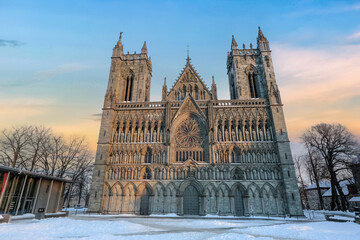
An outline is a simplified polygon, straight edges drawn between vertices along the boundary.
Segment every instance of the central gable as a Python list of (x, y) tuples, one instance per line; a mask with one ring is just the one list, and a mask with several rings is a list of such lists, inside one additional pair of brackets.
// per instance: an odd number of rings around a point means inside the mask
[(177, 101), (185, 99), (186, 95), (191, 95), (193, 99), (198, 100), (211, 100), (211, 93), (194, 68), (191, 63), (189, 57), (185, 66), (177, 80), (170, 91), (167, 97), (168, 100)]
[(206, 122), (206, 118), (204, 114), (191, 96), (192, 95), (187, 95), (184, 101), (178, 110), (173, 118), (173, 121), (179, 117), (184, 114), (194, 114), (199, 116), (202, 121)]

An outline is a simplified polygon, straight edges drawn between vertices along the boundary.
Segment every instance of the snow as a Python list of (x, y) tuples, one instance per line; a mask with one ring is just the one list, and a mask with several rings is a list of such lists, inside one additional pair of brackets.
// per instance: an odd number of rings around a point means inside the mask
[(136, 240), (140, 239), (149, 240), (173, 239), (192, 240), (240, 239), (257, 240), (291, 239), (330, 240), (334, 239), (349, 240), (359, 239), (360, 233), (360, 225), (352, 222), (338, 223), (340, 222), (316, 221), (318, 222), (304, 221), (266, 220), (253, 218), (248, 220), (197, 218), (186, 219), (177, 217), (155, 217), (147, 218), (130, 216), (121, 218), (110, 215), (72, 215), (71, 217), (65, 218), (55, 218), (39, 220), (29, 219), (0, 225), (0, 233), (1, 239), (17, 240), (24, 239), (40, 239), (44, 240), (51, 239), (107, 239)]
[(33, 214), (28, 213), (26, 214), (14, 216), (11, 216), (11, 220), (18, 220), (27, 219), (31, 219), (35, 217), (35, 215)]
[[(321, 188), (325, 188), (329, 189), (331, 186), (331, 182), (328, 180), (320, 180), (319, 183), (319, 187)], [(314, 183), (310, 185), (305, 188), (305, 190), (307, 190), (316, 189), (317, 187), (316, 183)]]
[(87, 210), (87, 208), (63, 208), (62, 211), (67, 211), (72, 212), (76, 211), (81, 212), (86, 212)]
[[(351, 185), (351, 182), (348, 180), (344, 180), (340, 182), (339, 183), (339, 184), (342, 189), (344, 195), (347, 196), (349, 193), (348, 185)], [(329, 196), (331, 197), (332, 195), (331, 185), (329, 189), (329, 191), (328, 189), (325, 193), (323, 193), (324, 198), (325, 197), (329, 197)], [(336, 188), (337, 195), (338, 194), (339, 194), (337, 190)]]
[(354, 217), (339, 216), (335, 216), (331, 217), (328, 218), (336, 220), (341, 220), (352, 221), (353, 222), (354, 221)]
[(360, 202), (360, 196), (356, 197), (353, 197), (348, 201), (353, 202)]
[(257, 227), (245, 229), (240, 232), (250, 234), (265, 235), (270, 237), (283, 238), (290, 239), (294, 239), (325, 240), (337, 239), (346, 240), (350, 240), (359, 239), (360, 233), (360, 225), (354, 223), (348, 222), (344, 223), (332, 222), (310, 222), (312, 223), (296, 224), (284, 224), (273, 226), (267, 226)]

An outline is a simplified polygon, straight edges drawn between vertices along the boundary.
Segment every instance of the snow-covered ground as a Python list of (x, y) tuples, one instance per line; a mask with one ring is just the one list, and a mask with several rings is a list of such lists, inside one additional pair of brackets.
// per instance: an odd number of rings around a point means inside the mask
[(107, 216), (102, 218), (99, 214), (97, 217), (84, 215), (82, 216), (72, 216), (68, 218), (56, 218), (39, 220), (29, 219), (0, 225), (0, 239), (5, 239), (9, 240), (16, 239), (104, 239), (138, 240), (136, 239), (152, 240), (169, 239), (173, 240), (178, 239), (186, 240), (209, 239), (207, 240), (224, 239), (270, 240), (277, 239), (305, 239), (326, 240), (330, 239), (353, 240), (360, 239), (360, 225), (350, 222), (342, 223), (321, 221), (315, 222), (288, 221), (280, 220), (266, 220), (254, 219), (244, 220), (222, 219), (207, 219), (157, 218), (141, 218), (131, 217), (123, 218)]

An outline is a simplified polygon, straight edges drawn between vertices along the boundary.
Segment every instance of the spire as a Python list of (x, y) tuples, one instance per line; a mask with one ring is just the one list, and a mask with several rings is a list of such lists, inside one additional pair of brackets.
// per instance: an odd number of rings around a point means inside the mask
[(212, 83), (211, 90), (212, 96), (212, 100), (217, 100), (217, 88), (214, 80), (214, 76), (212, 76)]
[(166, 78), (165, 76), (164, 81), (162, 92), (162, 101), (166, 101), (167, 99), (167, 87), (166, 82)]
[(238, 46), (236, 41), (234, 37), (234, 35), (232, 35), (232, 40), (231, 47), (232, 51), (233, 49), (237, 49)]
[(258, 28), (258, 41), (267, 41), (267, 40), (262, 31), (259, 25)]
[(113, 50), (113, 57), (118, 57), (123, 54), (123, 45), (121, 39), (122, 41), (122, 36), (123, 32), (120, 32), (120, 34), (119, 39)]
[(264, 35), (259, 25), (258, 29), (257, 46), (260, 51), (270, 51), (269, 43), (267, 39)]
[(144, 41), (143, 48), (142, 46), (141, 53), (143, 53), (147, 54), (147, 50), (146, 41)]
[(187, 59), (186, 60), (187, 64), (192, 64), (190, 62), (191, 58), (189, 56), (189, 45), (187, 45)]

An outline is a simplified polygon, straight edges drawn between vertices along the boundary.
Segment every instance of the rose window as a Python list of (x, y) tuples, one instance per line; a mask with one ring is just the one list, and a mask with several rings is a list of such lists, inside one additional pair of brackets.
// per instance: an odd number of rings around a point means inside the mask
[(176, 132), (176, 139), (178, 147), (190, 148), (191, 147), (197, 147), (201, 145), (202, 143), (200, 131), (199, 127), (195, 120), (191, 119), (188, 119), (181, 123)]

